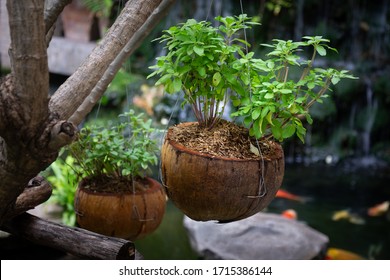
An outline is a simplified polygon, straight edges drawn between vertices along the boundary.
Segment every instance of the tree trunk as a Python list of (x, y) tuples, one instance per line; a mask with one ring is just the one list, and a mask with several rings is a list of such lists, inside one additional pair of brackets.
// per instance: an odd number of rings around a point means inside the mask
[[(80, 67), (59, 89), (53, 96), (49, 99), (49, 75), (47, 61), (47, 47), (53, 24), (63, 8), (70, 0), (31, 0), (19, 1), (7, 0), (11, 40), (10, 56), (11, 60), (11, 74), (0, 79), (0, 225), (12, 216), (8, 212), (12, 212), (15, 207), (15, 201), (27, 186), (29, 181), (36, 176), (57, 158), (59, 149), (68, 144), (75, 138), (77, 124), (68, 120), (77, 110), (103, 76), (109, 66), (122, 51), (128, 41), (136, 35), (143, 25), (159, 7), (174, 0), (136, 0), (128, 1), (116, 21), (96, 48)], [(156, 17), (154, 24), (148, 24), (150, 29), (162, 18)], [(84, 109), (83, 114), (78, 116), (78, 121), (88, 113)], [(133, 43), (132, 48), (137, 48)], [(145, 37), (139, 36), (140, 40)], [(100, 88), (101, 92), (106, 89)], [(96, 97), (93, 102), (97, 102)]]

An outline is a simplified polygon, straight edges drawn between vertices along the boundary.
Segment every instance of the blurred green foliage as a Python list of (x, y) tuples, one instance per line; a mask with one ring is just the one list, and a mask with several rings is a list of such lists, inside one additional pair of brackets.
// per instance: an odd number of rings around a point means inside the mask
[(67, 155), (64, 160), (61, 156), (54, 162), (51, 164), (46, 173), (50, 175), (45, 176), (50, 183), (53, 187), (53, 192), (48, 202), (57, 204), (63, 208), (62, 217), (62, 222), (69, 226), (75, 226), (76, 222), (76, 216), (74, 210), (74, 198), (76, 190), (80, 177), (82, 170), (78, 169), (75, 169), (74, 163), (75, 159), (71, 156)]

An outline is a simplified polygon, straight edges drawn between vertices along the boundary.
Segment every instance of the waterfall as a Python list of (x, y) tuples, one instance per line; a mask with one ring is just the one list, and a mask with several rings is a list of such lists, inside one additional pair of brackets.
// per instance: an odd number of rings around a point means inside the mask
[(376, 18), (376, 25), (373, 29), (373, 37), (370, 43), (371, 47), (371, 51), (375, 59), (379, 61), (382, 59), (383, 53), (386, 49), (385, 45), (386, 46), (389, 42), (389, 26), (387, 20), (388, 13), (388, 9), (389, 5), (387, 0), (383, 0), (381, 7), (378, 11), (374, 18)]
[(363, 125), (363, 130), (361, 135), (363, 156), (368, 156), (370, 152), (371, 142), (371, 134), (375, 119), (378, 107), (378, 103), (376, 99), (374, 97), (374, 93), (372, 87), (372, 83), (370, 79), (366, 77), (365, 81), (366, 87), (366, 103), (367, 101), (366, 108), (365, 121)]
[(294, 40), (298, 41), (299, 39), (300, 41), (303, 35), (304, 23), (304, 13), (303, 15), (304, 9), (304, 0), (298, 0), (296, 3), (296, 19), (294, 29)]
[(194, 12), (193, 18), (197, 19), (198, 20), (204, 20), (213, 21), (213, 19), (217, 16), (228, 16), (232, 14), (232, 5), (231, 1), (213, 0), (215, 1), (203, 0), (197, 0), (196, 3), (195, 14)]

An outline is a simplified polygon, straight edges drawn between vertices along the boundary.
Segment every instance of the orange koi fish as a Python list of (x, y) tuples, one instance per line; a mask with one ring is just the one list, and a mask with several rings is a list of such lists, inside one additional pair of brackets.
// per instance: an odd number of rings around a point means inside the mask
[(284, 211), (281, 214), (281, 216), (288, 219), (297, 220), (298, 216), (296, 211), (292, 209), (288, 209)]
[(366, 221), (359, 215), (357, 213), (353, 213), (348, 209), (343, 210), (335, 211), (332, 216), (332, 220), (335, 221), (346, 220), (353, 224), (360, 225), (364, 225)]
[(361, 256), (357, 254), (343, 249), (335, 248), (329, 248), (327, 251), (325, 259), (330, 260), (362, 260), (365, 259)]
[(389, 212), (390, 202), (390, 201), (385, 201), (381, 203), (369, 208), (367, 212), (368, 215), (372, 217), (374, 217), (379, 216), (385, 214), (388, 210)]
[(282, 198), (295, 201), (302, 202), (302, 203), (306, 202), (306, 199), (300, 196), (298, 196), (294, 194), (288, 192), (284, 190), (279, 189), (276, 194), (277, 199), (278, 198)]

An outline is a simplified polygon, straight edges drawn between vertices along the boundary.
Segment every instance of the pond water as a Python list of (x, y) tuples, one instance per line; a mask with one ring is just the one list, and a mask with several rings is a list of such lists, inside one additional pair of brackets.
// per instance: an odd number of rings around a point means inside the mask
[[(274, 199), (266, 211), (280, 213), (287, 209), (293, 209), (297, 212), (299, 220), (328, 236), (330, 240), (329, 246), (350, 251), (360, 255), (364, 258), (383, 259), (390, 259), (390, 219), (384, 215), (377, 217), (369, 217), (366, 210), (374, 205), (390, 199), (390, 188), (388, 183), (390, 179), (390, 173), (386, 170), (359, 169), (351, 171), (339, 166), (317, 164), (308, 166), (298, 165), (287, 165), (282, 189), (305, 198), (305, 203), (279, 198)], [(197, 254), (192, 251), (186, 232), (182, 225), (183, 214), (169, 201), (164, 219), (158, 230), (150, 236), (136, 242), (136, 247), (146, 259), (198, 259)], [(332, 220), (334, 213), (346, 209), (355, 219), (341, 219), (337, 221)]]
[[(298, 214), (298, 218), (317, 230), (326, 234), (330, 240), (329, 246), (348, 250), (356, 253), (365, 258), (390, 259), (390, 221), (388, 216), (371, 217), (367, 215), (367, 209), (374, 205), (390, 199), (390, 187), (388, 183), (390, 179), (390, 174), (388, 170), (357, 169), (353, 171), (349, 171), (340, 166), (314, 165), (309, 167), (299, 166), (286, 166), (286, 175), (282, 187), (295, 194), (310, 198), (306, 203), (300, 203), (278, 199), (274, 200), (270, 208), (275, 211), (287, 208), (293, 208)], [(359, 219), (355, 222), (345, 219), (334, 221), (332, 217), (336, 211), (346, 210)]]

